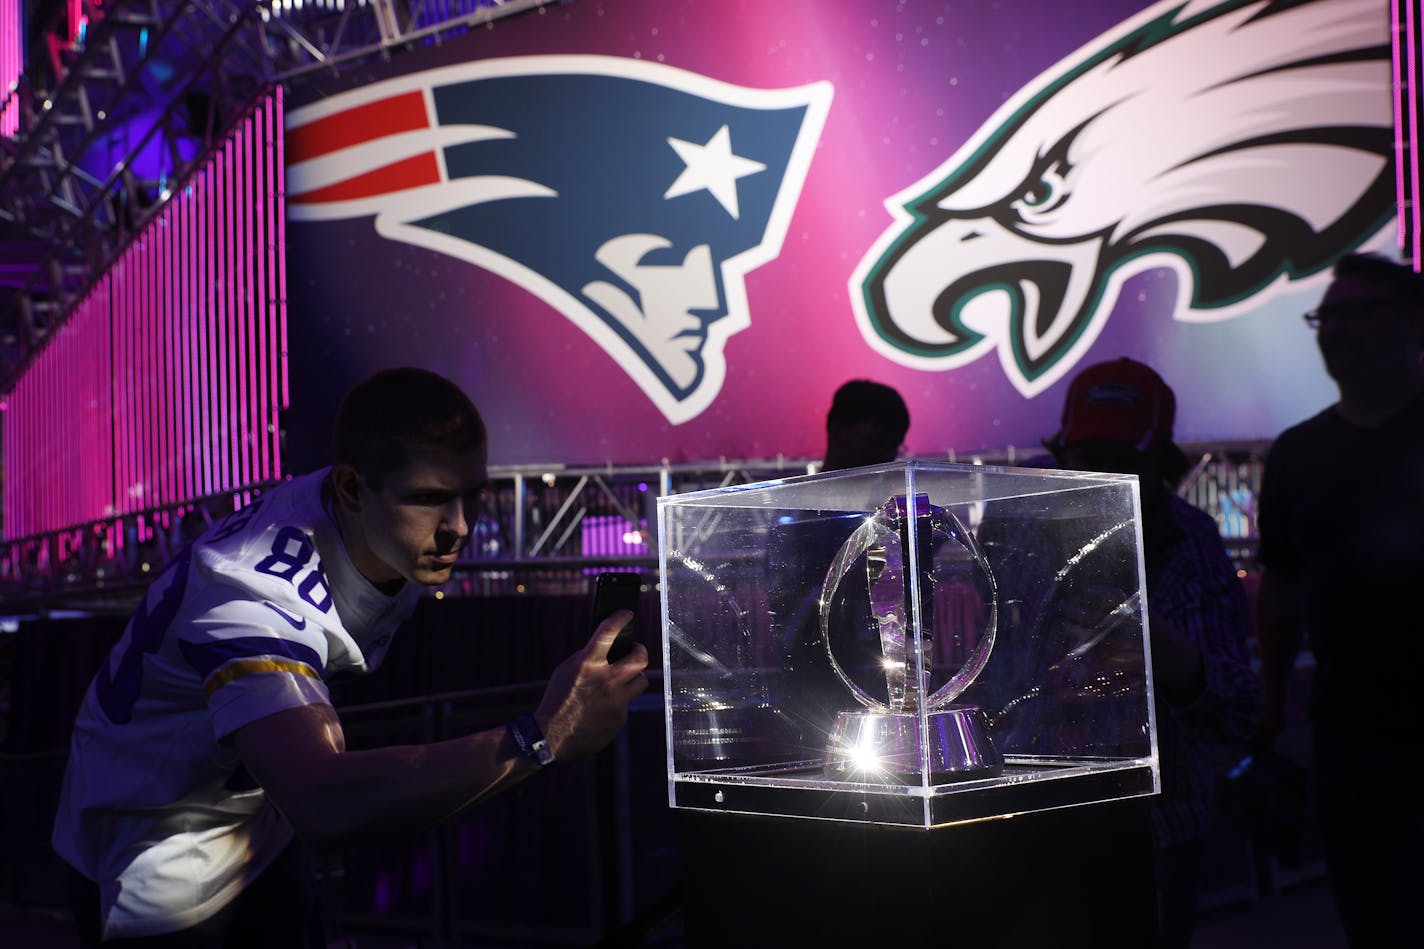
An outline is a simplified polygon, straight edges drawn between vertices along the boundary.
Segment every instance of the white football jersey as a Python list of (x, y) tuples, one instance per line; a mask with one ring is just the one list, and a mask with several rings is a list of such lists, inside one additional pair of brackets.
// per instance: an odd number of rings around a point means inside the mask
[(286, 708), (330, 701), (325, 681), (333, 672), (371, 672), (380, 662), (397, 627), (412, 611), (421, 591), (409, 582), (396, 596), (382, 593), (355, 570), (322, 497), (326, 469), (283, 484), (214, 526), (160, 571), (87, 692), (76, 721), (52, 840), (57, 853), (100, 886), (103, 933), (108, 938), (151, 935), (187, 928), (209, 917), (233, 899), (291, 841), (293, 830), (249, 778), (226, 737), (250, 722)]

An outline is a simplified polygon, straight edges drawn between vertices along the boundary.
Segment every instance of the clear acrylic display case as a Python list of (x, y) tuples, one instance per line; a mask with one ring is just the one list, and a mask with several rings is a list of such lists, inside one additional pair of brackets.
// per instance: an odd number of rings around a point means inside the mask
[(960, 822), (1151, 794), (1159, 787), (1136, 476), (917, 461), (900, 462), (662, 497), (658, 501), (669, 793), (672, 807), (932, 828)]

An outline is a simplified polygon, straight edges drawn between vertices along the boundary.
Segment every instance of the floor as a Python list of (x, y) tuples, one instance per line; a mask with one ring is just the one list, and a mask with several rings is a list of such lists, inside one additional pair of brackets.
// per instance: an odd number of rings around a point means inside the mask
[[(1346, 942), (1340, 928), (1326, 880), (1316, 876), (1254, 901), (1224, 906), (1203, 912), (1191, 949), (1258, 949), (1263, 946), (1280, 946), (1295, 949), (1346, 949)], [(19, 908), (0, 904), (0, 943), (8, 949), (70, 949), (77, 946), (64, 916), (57, 911)], [(346, 940), (334, 945), (330, 949), (402, 949), (388, 940)], [(653, 938), (648, 944), (671, 949), (677, 944)], [(434, 947), (410, 944), (403, 949), (430, 949)]]
[(1263, 947), (1288, 947), (1292, 949), (1346, 949), (1347, 943), (1335, 912), (1333, 900), (1326, 879), (1320, 877), (1295, 885), (1250, 904), (1223, 907), (1202, 914), (1191, 949), (1259, 949)]

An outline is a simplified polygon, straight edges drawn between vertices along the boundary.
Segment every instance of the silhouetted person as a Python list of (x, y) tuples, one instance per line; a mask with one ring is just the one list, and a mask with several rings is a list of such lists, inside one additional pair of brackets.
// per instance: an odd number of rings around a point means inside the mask
[(1376, 255), (1349, 255), (1339, 260), (1319, 307), (1304, 317), (1315, 330), (1325, 367), (1339, 389), (1339, 401), (1279, 434), (1267, 455), (1259, 501), (1261, 583), (1257, 616), (1266, 702), (1262, 738), (1271, 742), (1284, 728), (1286, 700), (1299, 648), (1308, 643), (1315, 660), (1309, 705), (1320, 828), (1333, 891), (1351, 949), (1424, 947), (1424, 723), (1419, 684), (1424, 662), (1424, 626), (1416, 599), (1424, 579), (1424, 275)]
[[(821, 631), (820, 598), (826, 573), (841, 546), (863, 519), (863, 512), (846, 512), (830, 515), (823, 511), (810, 511), (799, 517), (789, 517), (771, 528), (768, 535), (768, 593), (772, 624), (784, 641), (787, 694), (778, 697), (778, 705), (792, 724), (792, 744), (808, 758), (822, 755), (837, 714), (855, 701), (831, 669)], [(899, 393), (889, 385), (862, 379), (846, 381), (835, 391), (826, 419), (826, 450), (822, 473), (895, 461), (909, 426), (909, 413)], [(835, 612), (833, 625), (836, 629), (867, 632), (876, 628), (863, 604), (853, 600), (853, 605), (842, 604)], [(840, 662), (853, 666), (880, 659), (878, 641), (847, 648)]]
[(864, 379), (847, 381), (836, 390), (826, 421), (826, 450), (821, 472), (890, 462), (896, 459), (909, 427), (910, 420), (907, 408), (900, 394), (891, 386)]
[(1244, 754), (1259, 724), (1260, 693), (1248, 646), (1251, 619), (1245, 591), (1212, 517), (1180, 497), (1175, 489), (1189, 469), (1186, 458), (1173, 439), (1176, 399), (1172, 389), (1148, 365), (1124, 358), (1085, 367), (1074, 379), (1067, 393), (1060, 431), (1045, 443), (1061, 467), (1077, 470), (1135, 474), (1139, 478), (1149, 628), (1162, 790), (1150, 800), (1158, 891), (1159, 946), (1186, 949), (1194, 929), (1203, 844), (1212, 823), (1218, 779)]

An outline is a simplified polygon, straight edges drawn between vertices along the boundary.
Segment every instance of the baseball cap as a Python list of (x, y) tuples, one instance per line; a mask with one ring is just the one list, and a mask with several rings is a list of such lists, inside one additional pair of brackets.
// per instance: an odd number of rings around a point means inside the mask
[(1127, 443), (1141, 453), (1171, 443), (1176, 407), (1174, 392), (1156, 372), (1145, 364), (1124, 357), (1088, 366), (1073, 379), (1066, 396), (1060, 431), (1046, 444), (1055, 448), (1090, 439), (1108, 439)]

